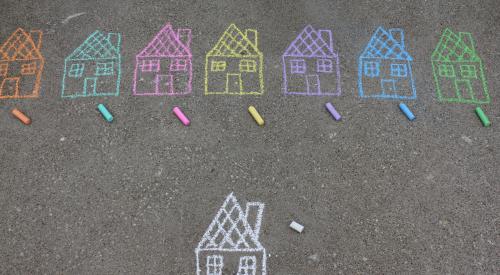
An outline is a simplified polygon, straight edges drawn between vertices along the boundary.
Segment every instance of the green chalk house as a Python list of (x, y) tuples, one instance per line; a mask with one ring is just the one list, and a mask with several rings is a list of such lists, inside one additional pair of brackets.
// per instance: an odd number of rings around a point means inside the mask
[(447, 28), (444, 31), (438, 44), (431, 57), (433, 71), (437, 93), (438, 101), (480, 104), (490, 103), (490, 98), (487, 83), (485, 76), (483, 63), (476, 50), (475, 43), (471, 33), (465, 32), (460, 32), (457, 34)]

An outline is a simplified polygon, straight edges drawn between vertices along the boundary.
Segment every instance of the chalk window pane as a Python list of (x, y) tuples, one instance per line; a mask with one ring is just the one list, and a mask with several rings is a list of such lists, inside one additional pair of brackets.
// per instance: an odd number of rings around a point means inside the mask
[(380, 62), (366, 62), (364, 66), (364, 72), (365, 76), (372, 77), (378, 77), (380, 72), (379, 63)]
[(0, 64), (0, 76), (4, 76), (3, 77), (7, 76), (8, 70), (8, 63), (2, 63), (4, 64)]
[(223, 257), (220, 255), (211, 255), (207, 257), (207, 275), (222, 275), (223, 263)]
[(95, 76), (107, 76), (112, 75), (114, 74), (113, 67), (113, 62), (111, 61), (112, 62), (107, 62), (97, 63)]
[(153, 60), (142, 60), (142, 62), (140, 66), (142, 72), (158, 72), (160, 68), (160, 64), (159, 60), (155, 59), (151, 59)]
[(83, 74), (84, 68), (84, 64), (72, 64), (69, 71), (68, 75), (69, 77), (78, 78), (82, 76)]
[(185, 59), (180, 59), (178, 58), (173, 60), (170, 66), (170, 70), (173, 71), (187, 71), (187, 60)]
[(306, 65), (304, 60), (290, 60), (290, 70), (292, 74), (302, 74), (306, 72)]
[(256, 257), (254, 256), (242, 256), (244, 257), (240, 257), (239, 267), (237, 275), (255, 275), (256, 273)]
[(439, 75), (442, 77), (449, 77), (447, 78), (455, 77), (455, 73), (453, 65), (441, 64), (443, 65), (439, 65)]
[(239, 68), (240, 72), (256, 72), (256, 63), (254, 60), (250, 60), (242, 59), (239, 64)]
[(224, 61), (212, 61), (211, 66), (211, 71), (225, 71), (226, 67), (226, 62)]
[(317, 72), (329, 73), (333, 72), (333, 63), (331, 59), (318, 59), (317, 62)]
[(34, 63), (22, 64), (21, 67), (21, 74), (24, 75), (31, 75), (35, 74), (36, 70), (36, 63), (32, 62)]
[(460, 69), (462, 78), (476, 79), (477, 77), (477, 71), (476, 66), (472, 65), (461, 65)]
[(391, 64), (391, 76), (396, 77), (407, 77), (407, 68), (406, 64)]

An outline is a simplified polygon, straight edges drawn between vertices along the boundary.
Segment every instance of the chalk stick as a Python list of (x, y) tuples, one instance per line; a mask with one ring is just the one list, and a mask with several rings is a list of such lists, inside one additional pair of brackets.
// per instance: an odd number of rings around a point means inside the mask
[(255, 107), (253, 106), (249, 106), (248, 109), (249, 112), (259, 126), (263, 126), (264, 125), (264, 121), (263, 119), (257, 111)]
[(190, 121), (185, 115), (180, 108), (176, 106), (176, 107), (173, 108), (173, 112), (177, 117), (183, 124), (183, 125), (188, 126), (190, 125)]
[(411, 122), (412, 121), (415, 119), (415, 116), (407, 106), (406, 104), (402, 103), (401, 104), (400, 102), (399, 107), (401, 110)]
[(326, 108), (337, 122), (338, 121), (341, 119), (341, 116), (334, 107), (332, 103), (328, 102), (325, 105)]
[(112, 115), (105, 106), (106, 105), (100, 104), (98, 104), (98, 109), (106, 121), (111, 122), (113, 121), (113, 117)]
[(484, 127), (488, 127), (492, 124), (491, 123), (489, 119), (480, 107), (477, 107), (475, 110), (475, 111), (477, 115), (480, 119)]
[(302, 232), (304, 228), (304, 226), (294, 221), (292, 221), (290, 225), (290, 229), (291, 228), (298, 232), (298, 233), (302, 233)]
[(13, 115), (18, 119), (24, 124), (27, 125), (31, 124), (31, 119), (19, 110), (16, 108), (15, 108), (11, 111), (12, 115)]

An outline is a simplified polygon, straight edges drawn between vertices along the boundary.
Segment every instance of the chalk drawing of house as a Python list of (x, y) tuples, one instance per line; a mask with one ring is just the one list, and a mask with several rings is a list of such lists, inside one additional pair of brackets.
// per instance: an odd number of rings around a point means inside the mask
[(438, 100), (442, 101), (453, 102), (482, 104), (490, 102), (490, 97), (488, 91), (488, 87), (483, 62), (476, 51), (475, 42), (471, 33), (465, 32), (459, 32), (458, 35), (447, 28), (444, 31), (439, 42), (434, 51), (431, 58)]
[(19, 27), (0, 47), (0, 98), (38, 98), (42, 73), (44, 65), (44, 59), (40, 51), (42, 43), (42, 32), (37, 30), (33, 30), (29, 33)]
[(258, 48), (258, 30), (248, 29), (244, 33), (233, 24), (231, 24), (221, 37), (215, 46), (206, 54), (205, 71), (205, 94), (242, 95), (260, 95), (264, 92), (263, 73), (263, 55)]
[(414, 80), (412, 73), (412, 65), (413, 59), (405, 49), (404, 34), (403, 29), (389, 29), (387, 32), (384, 28), (379, 27), (372, 36), (371, 39), (359, 58), (358, 65), (358, 85), (360, 97), (387, 99), (416, 99), (416, 90)]
[(244, 211), (232, 193), (227, 196), (227, 197), (203, 236), (195, 251), (197, 266), (196, 275), (218, 275), (227, 274), (250, 275), (266, 275), (266, 252), (259, 240), (261, 221), (263, 214), (264, 204), (259, 202), (251, 202), (246, 204), (246, 208)]
[(315, 30), (311, 25), (307, 25), (304, 29), (288, 47), (282, 57), (283, 75), (283, 88), (285, 94), (308, 95), (328, 95), (337, 96), (341, 94), (339, 59), (338, 54), (334, 51), (333, 44), (333, 39), (331, 30)]
[(120, 52), (121, 44), (121, 34), (117, 33), (105, 33), (97, 30), (93, 33), (77, 48), (65, 59), (64, 76), (62, 82), (62, 97), (74, 98), (78, 97), (97, 96), (119, 96), (121, 73), (121, 56)]
[(190, 46), (191, 42), (191, 29), (179, 29), (174, 31), (170, 23), (167, 23), (156, 35), (153, 39), (136, 57), (136, 63), (133, 84), (133, 95), (181, 95), (191, 93), (192, 73), (192, 55)]

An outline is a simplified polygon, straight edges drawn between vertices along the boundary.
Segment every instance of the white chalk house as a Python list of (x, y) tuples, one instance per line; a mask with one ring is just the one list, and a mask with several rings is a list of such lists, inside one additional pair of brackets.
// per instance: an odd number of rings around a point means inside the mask
[(265, 249), (259, 241), (260, 227), (264, 209), (264, 204), (259, 202), (248, 202), (244, 212), (232, 192), (227, 197), (213, 220), (204, 234), (195, 251), (196, 257), (197, 275), (219, 275), (226, 274), (249, 275), (266, 275), (266, 253)]

